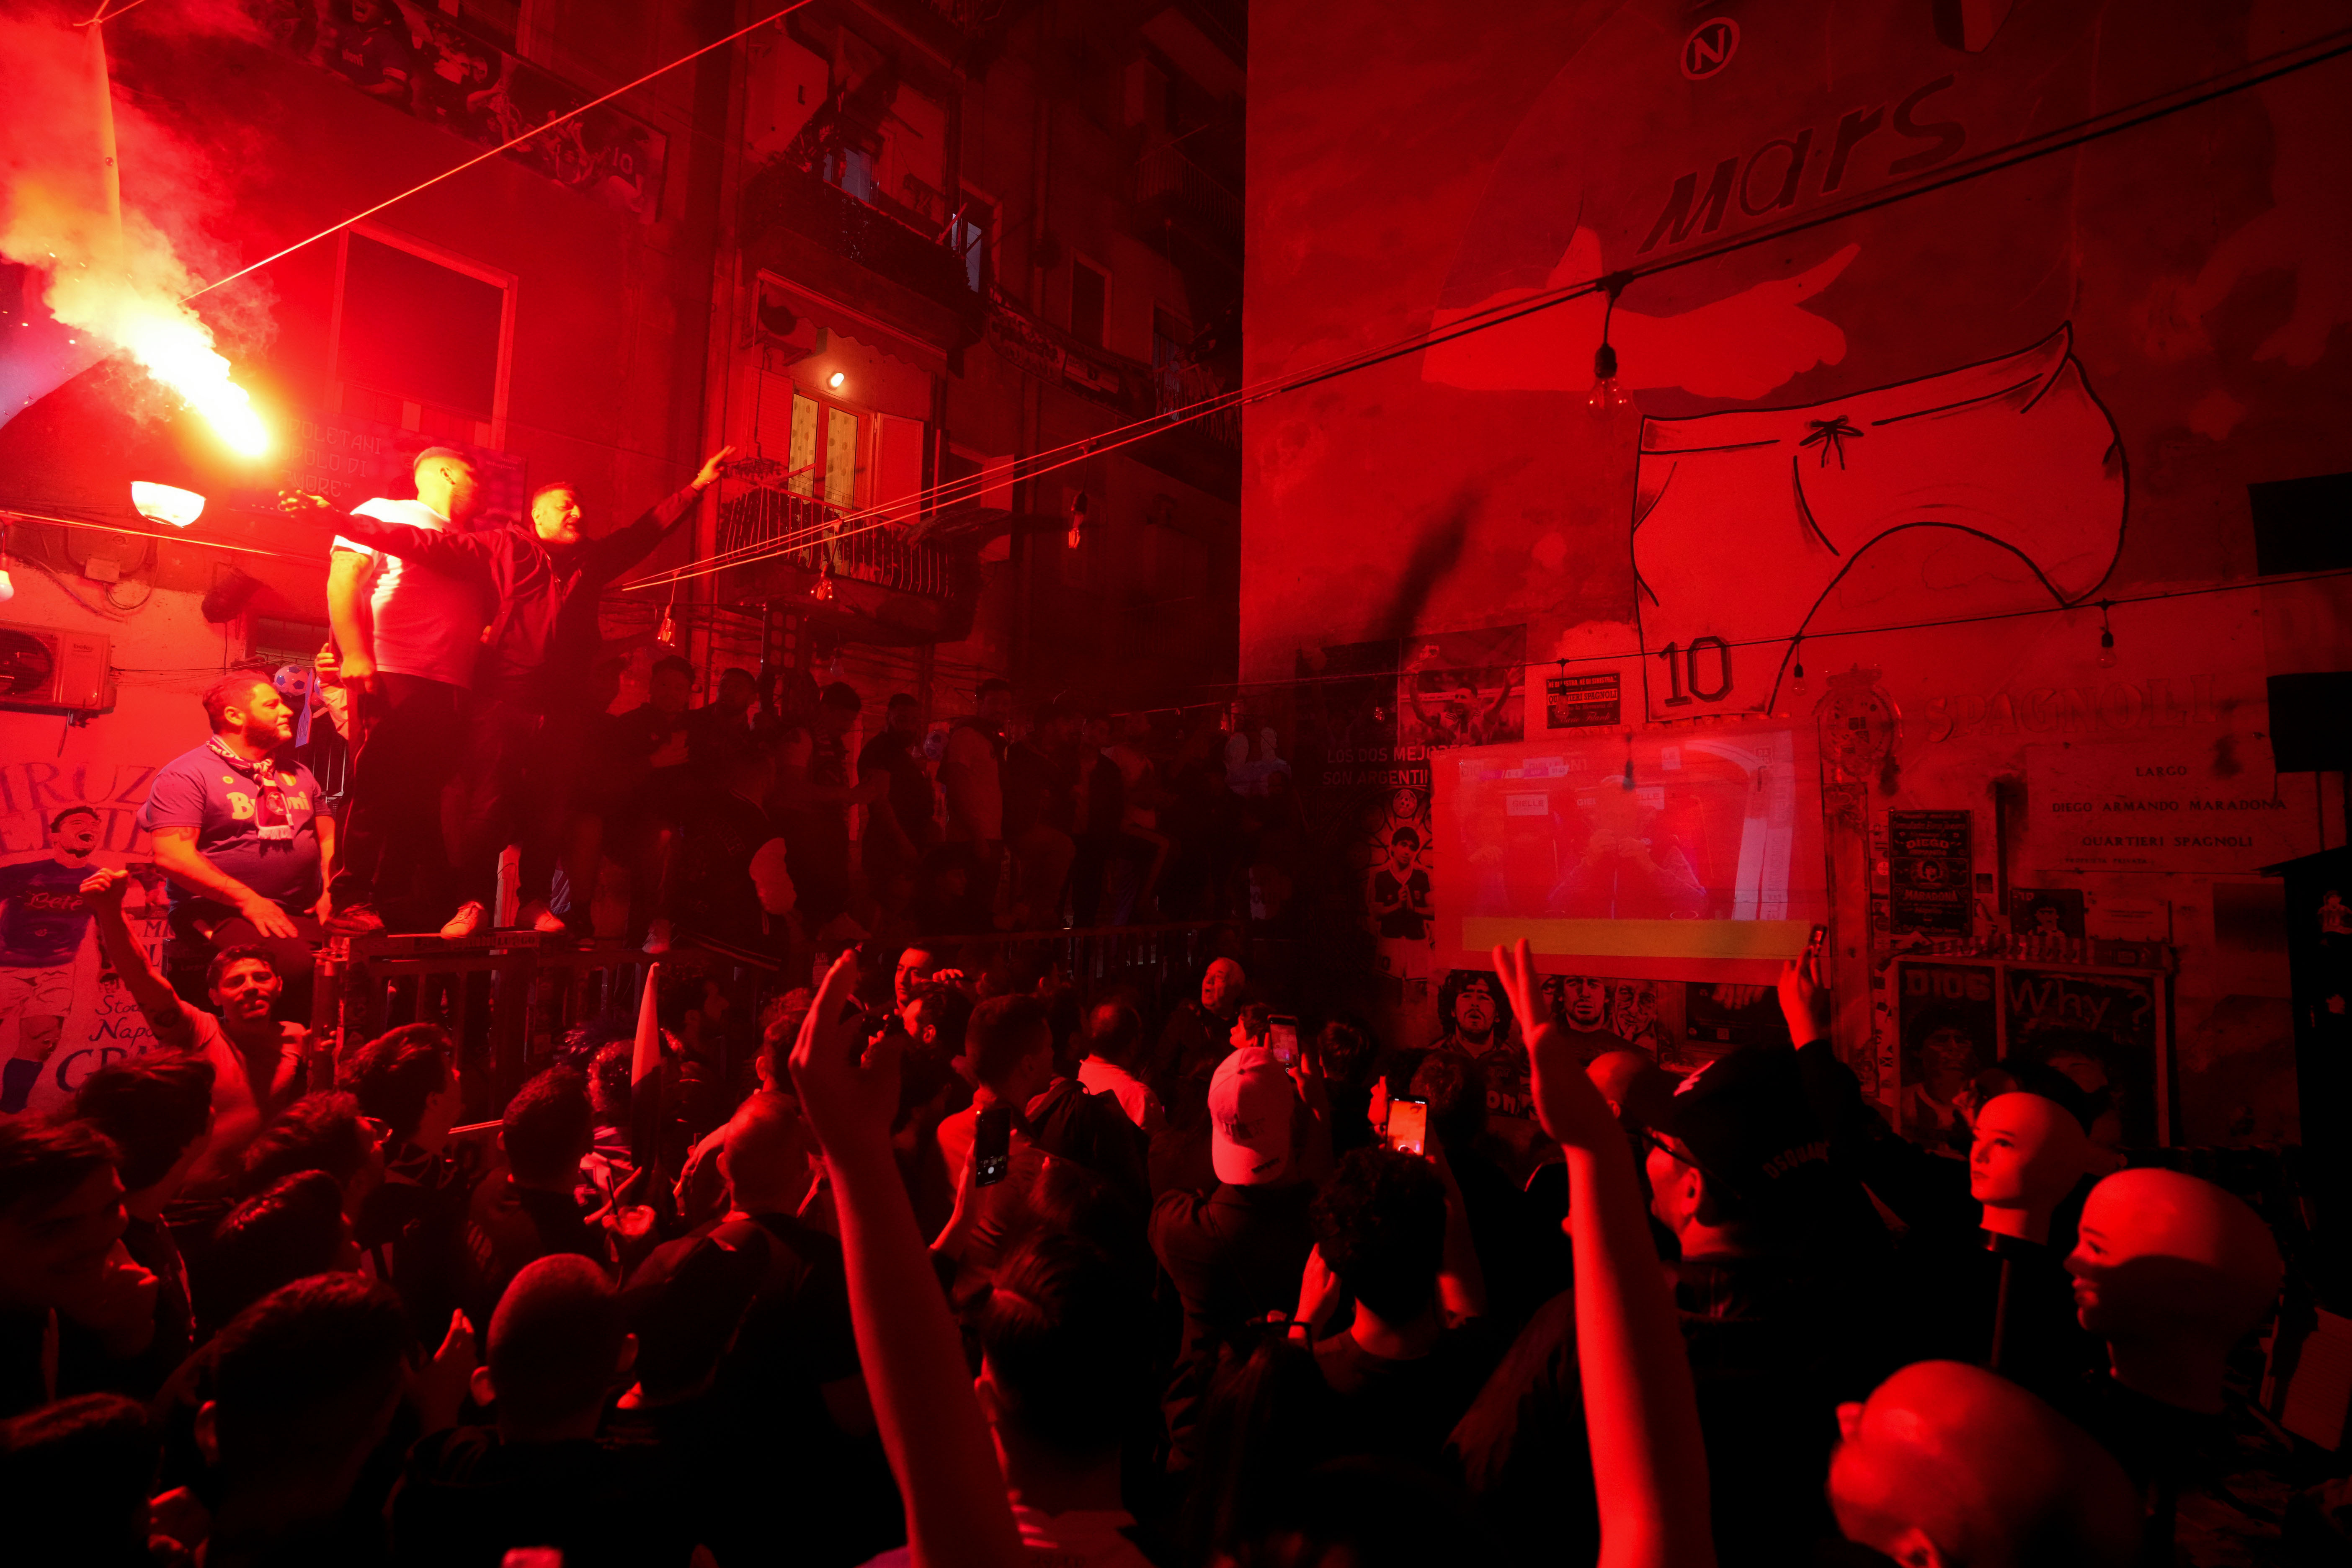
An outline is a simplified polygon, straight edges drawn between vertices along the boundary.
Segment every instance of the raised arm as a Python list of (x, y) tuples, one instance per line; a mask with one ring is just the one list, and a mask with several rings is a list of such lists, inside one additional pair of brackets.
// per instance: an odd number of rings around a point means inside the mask
[(123, 912), (124, 895), (131, 879), (129, 871), (104, 867), (94, 868), (79, 891), (92, 914), (104, 952), (161, 1043), (183, 1048), (193, 1044), (194, 1035), (179, 998), (154, 968), (145, 950), (130, 930)]
[(481, 572), (496, 546), (498, 530), (483, 533), (446, 532), (388, 521), (357, 512), (332, 519), (331, 525), (339, 534), (375, 550), (454, 575)]
[(635, 564), (690, 515), (702, 492), (719, 479), (725, 463), (736, 449), (728, 445), (710, 456), (688, 485), (662, 499), (628, 526), (593, 541), (591, 574), (607, 578)]
[(1529, 1047), (1534, 1098), (1541, 1124), (1563, 1147), (1571, 1194), (1567, 1228), (1573, 1254), (1577, 1355), (1590, 1435), (1590, 1456), (1602, 1527), (1599, 1568), (1712, 1568), (1715, 1557), (1709, 1518), (1706, 1463), (1685, 1347), (1646, 1224), (1637, 1178), (1624, 1137), (1561, 1028), (1550, 1021), (1528, 944), (1523, 939), (1513, 952), (1496, 946), (1492, 957)]
[(903, 1497), (912, 1561), (919, 1568), (1011, 1568), (1024, 1552), (989, 1431), (973, 1391), (969, 1368), (893, 1154), (889, 1131), (900, 1094), (897, 1049), (888, 1035), (866, 1050), (859, 1019), (843, 1017), (857, 979), (855, 953), (845, 953), (824, 978), (789, 1062), (805, 1117), (822, 1149), (835, 1200), (854, 1330), (881, 1438)]

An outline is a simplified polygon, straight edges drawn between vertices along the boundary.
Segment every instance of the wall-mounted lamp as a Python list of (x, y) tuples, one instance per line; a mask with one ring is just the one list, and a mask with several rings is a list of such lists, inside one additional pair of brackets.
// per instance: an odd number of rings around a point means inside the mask
[(197, 521), (205, 507), (207, 498), (192, 490), (159, 483), (133, 480), (130, 487), (134, 508), (142, 516), (184, 529)]

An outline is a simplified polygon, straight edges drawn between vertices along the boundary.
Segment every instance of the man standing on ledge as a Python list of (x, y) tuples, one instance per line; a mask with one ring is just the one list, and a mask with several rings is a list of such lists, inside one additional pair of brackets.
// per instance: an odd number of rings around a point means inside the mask
[[(401, 907), (413, 889), (421, 905), (439, 912), (450, 895), (441, 796), (459, 761), (451, 739), (459, 732), (487, 611), (479, 587), (471, 578), (409, 566), (338, 535), (330, 560), (328, 603), (342, 682), (359, 717), (350, 794), (327, 930), (337, 935), (370, 935), (384, 928), (377, 900)], [(482, 486), (469, 459), (453, 448), (436, 447), (420, 451), (414, 462), (415, 500), (370, 499), (354, 514), (455, 534), (467, 531), (483, 506)], [(379, 873), (389, 867), (393, 886), (382, 886)]]
[(341, 536), (367, 548), (454, 576), (467, 577), (488, 591), (495, 608), (481, 647), (458, 773), (464, 797), (458, 833), (460, 904), (441, 932), (453, 942), (476, 934), (493, 894), (496, 856), (519, 835), (522, 851), (518, 922), (551, 934), (565, 928), (546, 904), (585, 727), (593, 717), (580, 696), (601, 644), (596, 606), (601, 589), (655, 549), (686, 518), (734, 449), (729, 447), (709, 457), (688, 485), (661, 500), (631, 525), (599, 539), (584, 538), (577, 487), (565, 480), (541, 486), (532, 494), (529, 517), (503, 529), (468, 534), (441, 532), (354, 514), (339, 522)]

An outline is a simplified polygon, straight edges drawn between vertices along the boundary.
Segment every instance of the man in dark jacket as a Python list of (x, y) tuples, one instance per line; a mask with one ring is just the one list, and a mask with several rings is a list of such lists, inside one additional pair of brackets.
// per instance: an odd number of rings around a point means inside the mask
[(442, 932), (454, 941), (472, 935), (482, 925), (499, 851), (520, 832), (520, 920), (545, 932), (564, 929), (546, 904), (582, 740), (592, 715), (577, 699), (601, 646), (596, 604), (604, 587), (643, 558), (689, 516), (700, 493), (717, 480), (732, 447), (712, 455), (686, 487), (662, 500), (629, 526), (594, 540), (584, 537), (577, 489), (565, 480), (542, 486), (532, 495), (529, 517), (502, 529), (463, 534), (438, 532), (356, 514), (339, 520), (338, 532), (370, 548), (485, 585), (497, 605), (479, 657), (459, 773), (464, 796), (458, 839), (463, 901)]

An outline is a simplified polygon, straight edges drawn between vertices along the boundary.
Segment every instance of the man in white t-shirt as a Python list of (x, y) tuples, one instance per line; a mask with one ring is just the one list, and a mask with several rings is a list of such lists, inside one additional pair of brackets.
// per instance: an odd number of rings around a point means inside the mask
[(1097, 1004), (1089, 1013), (1085, 1034), (1086, 1054), (1079, 1066), (1078, 1080), (1088, 1094), (1113, 1093), (1128, 1118), (1147, 1135), (1156, 1135), (1166, 1129), (1166, 1113), (1156, 1094), (1132, 1070), (1142, 1043), (1143, 1025), (1132, 1007), (1121, 1001)]
[[(462, 752), (463, 709), (488, 609), (476, 583), (337, 537), (331, 556), (328, 599), (341, 680), (353, 699), (355, 752), (341, 857), (331, 890), (333, 911), (326, 926), (338, 935), (368, 935), (384, 929), (379, 897), (397, 910), (412, 897), (424, 910), (440, 910), (449, 903), (449, 855), (444, 840), (442, 796)], [(415, 461), (416, 500), (370, 499), (352, 513), (439, 531), (467, 531), (482, 507), (482, 485), (469, 459), (454, 449), (436, 447), (419, 452)], [(378, 885), (385, 866), (405, 868), (390, 886)]]

